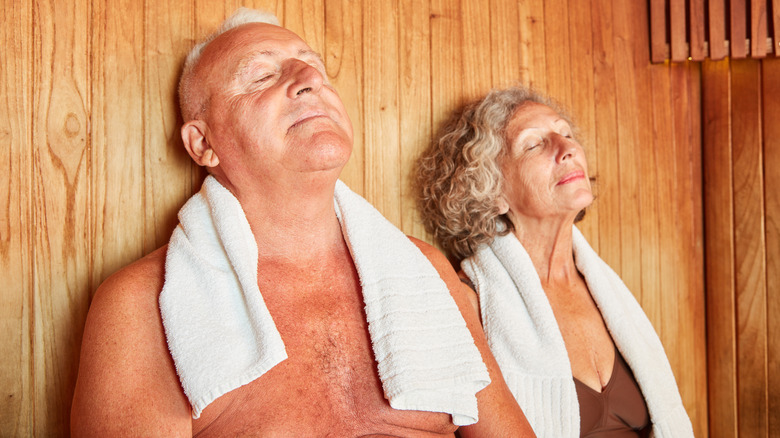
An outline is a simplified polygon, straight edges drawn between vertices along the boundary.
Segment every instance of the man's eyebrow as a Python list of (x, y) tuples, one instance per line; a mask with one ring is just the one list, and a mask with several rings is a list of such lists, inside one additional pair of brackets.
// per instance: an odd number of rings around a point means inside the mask
[(233, 74), (233, 78), (237, 78), (243, 75), (250, 67), (255, 60), (260, 57), (273, 57), (279, 54), (279, 52), (274, 50), (263, 50), (261, 51), (255, 51), (251, 52), (246, 55), (239, 61), (237, 66)]
[(324, 61), (321, 55), (317, 52), (312, 50), (302, 49), (298, 51), (298, 56), (301, 57), (307, 56), (316, 58), (318, 61), (324, 65)]

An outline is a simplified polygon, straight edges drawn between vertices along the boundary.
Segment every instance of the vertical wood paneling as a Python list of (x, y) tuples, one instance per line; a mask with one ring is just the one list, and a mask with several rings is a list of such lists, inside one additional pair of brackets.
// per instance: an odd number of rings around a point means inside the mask
[(546, 0), (544, 11), (546, 59), (546, 69), (545, 73), (546, 83), (546, 92), (567, 108), (571, 108), (571, 73), (570, 59), (569, 14), (567, 0)]
[(143, 14), (143, 5), (133, 1), (118, 1), (108, 6), (102, 1), (93, 1), (92, 50), (92, 112), (91, 116), (92, 142), (93, 254), (93, 284), (99, 284), (110, 274), (144, 254), (143, 241), (137, 238), (144, 233), (144, 214), (127, 215), (127, 212), (143, 212), (144, 202), (143, 172), (144, 168), (144, 149), (143, 56)]
[[(571, 100), (569, 107), (576, 124), (579, 129), (577, 136), (585, 150), (590, 176), (598, 175), (598, 160), (596, 138), (596, 126), (595, 109), (593, 103), (595, 98), (594, 69), (593, 23), (591, 19), (591, 5), (585, 2), (574, 0), (570, 0), (567, 7), (570, 30), (569, 34), (571, 79), (569, 84)], [(577, 225), (595, 250), (599, 252), (599, 235), (598, 231), (599, 215), (599, 208), (591, 208), (587, 213), (585, 219)]]
[(364, 123), (363, 104), (363, 11), (360, 5), (347, 1), (336, 1), (330, 0), (325, 11), (325, 51), (322, 55), (325, 60), (327, 73), (330, 81), (339, 94), (348, 112), (353, 128), (353, 147), (351, 157), (341, 174), (341, 178), (352, 190), (363, 194), (365, 177), (364, 166), (365, 147), (363, 127)]
[(727, 38), (726, 33), (726, 7), (725, 0), (708, 0), (709, 16), (709, 55), (712, 60), (720, 60), (727, 56), (728, 52), (726, 42)]
[(521, 26), (519, 14), (520, 6), (516, 0), (491, 0), (489, 9), (490, 19), (491, 62), (492, 86), (496, 88), (505, 88), (521, 82), (527, 84), (528, 71), (526, 66), (521, 59), (521, 54), (523, 50), (521, 46)]
[(751, 58), (765, 58), (767, 51), (766, 43), (767, 35), (767, 20), (766, 1), (758, 1), (754, 0), (750, 2), (751, 8), (751, 34), (750, 38), (751, 44)]
[(776, 188), (780, 186), (780, 123), (780, 62), (776, 59), (768, 59), (762, 62), (763, 132), (764, 173), (766, 232), (766, 242), (767, 340), (768, 344), (767, 359), (768, 379), (766, 385), (768, 389), (768, 424), (770, 435), (780, 433), (780, 377), (777, 372), (780, 368), (780, 293), (780, 221), (780, 194)]
[(0, 100), (0, 140), (10, 136), (7, 171), (0, 180), (0, 267), (11, 281), (13, 293), (1, 295), (0, 326), (7, 338), (0, 343), (0, 383), (4, 392), (0, 407), (0, 436), (65, 436), (84, 312), (94, 289), (109, 273), (166, 242), (177, 221), (175, 212), (199, 185), (205, 172), (193, 165), (181, 146), (176, 86), (184, 54), (240, 4), (272, 10), (288, 28), (300, 34), (325, 60), (328, 77), (340, 93), (355, 126), (355, 148), (342, 177), (407, 233), (425, 237), (417, 222), (407, 182), (411, 163), (445, 117), (461, 103), (519, 80), (549, 93), (572, 111), (597, 181), (597, 200), (581, 227), (602, 256), (618, 272), (641, 301), (663, 338), (698, 436), (706, 436), (707, 404), (700, 382), (702, 378), (701, 275), (696, 249), (697, 173), (698, 73), (694, 66), (649, 65), (648, 4), (616, 0), (558, 1), (405, 0), (360, 2), (312, 0), (176, 0), (172, 2), (92, 1), (5, 2), (3, 16)]
[(0, 17), (0, 47), (4, 47), (0, 60), (0, 145), (0, 156), (6, 167), (0, 178), (0, 272), (4, 273), (5, 290), (0, 295), (0, 331), (3, 335), (0, 348), (0, 436), (32, 436), (33, 412), (32, 405), (34, 375), (31, 346), (31, 301), (33, 288), (31, 266), (33, 251), (31, 246), (32, 198), (30, 191), (31, 175), (31, 143), (32, 51), (33, 26), (31, 1), (3, 1), (3, 13)]
[(408, 233), (424, 240), (429, 240), (419, 220), (416, 209), (410, 207), (414, 205), (415, 194), (412, 190), (411, 175), (415, 161), (423, 149), (428, 145), (432, 138), (430, 82), (431, 78), (430, 17), (430, 0), (399, 0), (399, 68), (400, 102), (399, 127), (400, 131), (402, 212), (400, 227)]
[(618, 156), (619, 173), (610, 177), (619, 178), (620, 190), (620, 211), (619, 228), (621, 247), (621, 277), (630, 290), (636, 295), (638, 300), (642, 303), (641, 270), (641, 249), (639, 165), (638, 159), (640, 126), (651, 126), (647, 121), (640, 121), (638, 94), (641, 86), (648, 86), (642, 70), (636, 68), (634, 59), (636, 49), (632, 35), (644, 29), (643, 14), (636, 15), (635, 6), (640, 4), (636, 2), (614, 2), (613, 7), (613, 29), (615, 37), (615, 66), (617, 137), (616, 147)]
[(520, 78), (528, 85), (542, 91), (547, 89), (545, 72), (547, 63), (546, 58), (547, 51), (544, 43), (545, 39), (544, 5), (543, 1), (524, 1), (518, 3), (521, 42), (521, 54), (522, 64), (527, 68), (523, 70), (528, 72), (527, 76)]
[(747, 27), (746, 4), (746, 0), (729, 0), (730, 10), (730, 39), (729, 37), (732, 58), (738, 59), (746, 57), (748, 52), (747, 39)]
[(183, 60), (182, 56), (192, 47), (193, 0), (176, 0), (168, 2), (146, 2), (144, 10), (144, 115), (145, 119), (144, 134), (144, 207), (145, 231), (144, 252), (147, 253), (167, 242), (177, 223), (176, 212), (193, 191), (192, 170), (193, 165), (182, 144), (180, 132), (180, 119), (176, 89)]
[(760, 65), (758, 61), (746, 60), (732, 64), (732, 95), (740, 97), (732, 100), (733, 172), (736, 281), (737, 354), (738, 424), (740, 436), (767, 436), (766, 386), (767, 372), (766, 294), (763, 190), (761, 142), (760, 109)]
[(89, 301), (90, 279), (90, 210), (89, 97), (89, 3), (40, 1), (35, 3), (35, 74), (34, 82), (33, 155), (34, 238), (35, 252), (33, 264), (35, 287), (34, 310), (34, 362), (35, 408), (33, 434), (64, 434), (68, 427), (68, 412), (77, 368), (81, 327), (76, 324), (83, 322)]
[(598, 217), (599, 239), (598, 245), (600, 257), (614, 269), (619, 275), (622, 271), (622, 263), (619, 226), (620, 222), (620, 195), (621, 185), (618, 178), (619, 168), (617, 148), (618, 143), (617, 94), (615, 71), (615, 58), (612, 5), (612, 0), (595, 0), (591, 5), (594, 63), (594, 112), (597, 122), (595, 132), (597, 170), (595, 187), (596, 197), (595, 205), (599, 212)]
[(733, 288), (735, 283), (733, 217), (734, 203), (732, 187), (733, 175), (731, 144), (731, 108), (730, 67), (729, 60), (704, 62), (702, 76), (704, 198), (705, 205), (718, 207), (705, 209), (706, 282), (707, 318), (711, 322), (707, 328), (707, 345), (709, 388), (709, 431), (713, 438), (735, 437), (737, 432), (736, 343), (736, 306)]
[(364, 197), (370, 202), (394, 224), (400, 224), (401, 198), (400, 140), (397, 121), (399, 117), (399, 99), (398, 94), (399, 74), (398, 55), (399, 51), (398, 34), (398, 0), (393, 0), (379, 3), (364, 10), (364, 47), (363, 51), (364, 71), (364, 110), (366, 122), (365, 129), (365, 166), (372, 171), (366, 174)]

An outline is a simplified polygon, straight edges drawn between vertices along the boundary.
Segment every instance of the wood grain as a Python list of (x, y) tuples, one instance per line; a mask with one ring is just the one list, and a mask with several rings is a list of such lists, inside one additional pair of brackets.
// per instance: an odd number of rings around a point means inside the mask
[(750, 1), (751, 24), (750, 39), (750, 53), (752, 58), (764, 58), (767, 53), (767, 5), (766, 1)]
[(32, 3), (28, 1), (15, 2), (3, 1), (4, 12), (0, 18), (0, 47), (4, 47), (0, 60), (0, 145), (0, 155), (7, 169), (0, 177), (0, 272), (4, 272), (5, 290), (0, 295), (0, 333), (4, 333), (0, 346), (0, 436), (33, 436), (33, 408), (35, 373), (32, 352), (33, 344), (32, 307), (33, 290), (32, 265), (33, 249), (32, 245), (33, 199), (30, 193), (32, 174), (32, 113), (33, 39)]
[(651, 45), (651, 60), (655, 63), (660, 63), (667, 59), (667, 27), (666, 0), (650, 0)]
[(339, 94), (348, 112), (353, 128), (353, 146), (351, 158), (343, 170), (340, 177), (351, 189), (359, 193), (365, 193), (365, 146), (364, 139), (363, 80), (363, 9), (352, 2), (330, 0), (325, 11), (325, 51), (322, 55), (325, 61), (328, 78)]
[(400, 227), (409, 234), (427, 241), (431, 240), (421, 223), (416, 208), (409, 208), (415, 205), (415, 193), (412, 187), (412, 175), (415, 161), (425, 147), (429, 145), (432, 138), (431, 111), (431, 83), (430, 10), (430, 0), (399, 0), (399, 23), (403, 23), (399, 28), (399, 60), (400, 112), (399, 117), (401, 168), (401, 204), (402, 208)]
[(62, 435), (68, 430), (69, 410), (77, 370), (79, 347), (83, 323), (89, 302), (91, 260), (90, 229), (90, 177), (91, 167), (89, 149), (89, 30), (90, 4), (81, 2), (38, 1), (34, 6), (35, 30), (33, 107), (37, 109), (33, 118), (33, 186), (30, 192), (34, 199), (33, 242), (34, 247), (33, 268), (35, 282), (33, 336), (34, 399), (33, 434)]
[[(700, 144), (707, 153), (726, 143), (701, 144), (701, 106), (713, 100), (698, 89), (700, 74), (695, 65), (650, 64), (649, 5), (617, 0), (490, 0), (407, 0), (350, 2), (343, 0), (175, 0), (171, 2), (4, 0), (0, 98), (0, 149), (8, 164), (0, 183), (0, 267), (11, 283), (11, 293), (0, 294), (0, 326), (6, 336), (0, 343), (0, 389), (0, 436), (67, 436), (68, 413), (83, 322), (92, 293), (107, 275), (167, 241), (182, 203), (199, 187), (205, 172), (193, 164), (181, 146), (176, 87), (184, 55), (196, 41), (209, 34), (240, 5), (268, 9), (324, 56), (328, 77), (339, 92), (353, 122), (356, 139), (352, 157), (342, 176), (357, 192), (366, 196), (407, 233), (425, 237), (417, 222), (407, 178), (413, 162), (445, 117), (462, 103), (519, 80), (559, 99), (578, 121), (593, 175), (598, 176), (596, 202), (581, 226), (595, 248), (636, 293), (662, 336), (698, 437), (719, 433), (715, 425), (706, 429), (708, 402), (701, 383), (708, 371), (718, 377), (731, 376), (734, 386), (722, 393), (736, 414), (736, 355), (724, 356), (724, 369), (715, 371), (711, 349), (735, 347), (736, 326), (710, 328), (708, 352), (703, 351), (701, 229), (696, 218), (714, 207), (700, 204), (697, 167), (702, 159), (696, 152)], [(710, 293), (707, 304), (724, 302), (716, 316), (734, 319), (744, 305)], [(766, 318), (764, 360), (774, 361), (777, 347), (769, 341), (777, 320)], [(771, 376), (753, 386), (770, 393), (765, 412), (774, 408), (778, 383)], [(767, 87), (762, 93), (766, 117), (776, 117), (768, 103), (776, 91)], [(767, 224), (766, 257), (773, 251), (772, 232)], [(774, 434), (774, 417), (769, 413), (769, 427), (757, 430)], [(767, 196), (765, 216), (773, 215), (772, 199)], [(766, 72), (763, 82), (777, 81), (777, 73)], [(711, 336), (731, 332), (721, 345)], [(778, 304), (767, 294), (766, 313)], [(702, 365), (707, 352), (711, 355), (709, 371)], [(754, 104), (748, 117), (761, 119)], [(764, 185), (769, 187), (774, 175), (766, 172)], [(767, 265), (768, 286), (774, 268)], [(718, 190), (731, 190), (727, 180)], [(740, 433), (754, 436), (746, 425)], [(765, 165), (772, 163), (768, 148)]]
[(399, 115), (398, 14), (398, 1), (394, 0), (380, 3), (364, 11), (364, 46), (363, 50), (364, 70), (364, 112), (366, 120), (365, 131), (365, 166), (373, 171), (366, 174), (364, 197), (370, 202), (394, 224), (400, 225), (401, 219), (401, 164), (399, 131), (397, 122)]
[(707, 55), (705, 45), (706, 38), (705, 35), (705, 27), (707, 20), (705, 13), (705, 0), (690, 0), (688, 12), (690, 17), (689, 42), (689, 56), (694, 61), (701, 61), (705, 59)]
[(709, 423), (710, 436), (716, 438), (737, 437), (737, 379), (736, 306), (734, 288), (736, 273), (734, 262), (734, 204), (731, 132), (731, 71), (729, 60), (718, 61), (706, 61), (702, 64), (703, 134), (704, 202), (705, 206), (704, 219), (706, 258), (706, 282), (707, 316), (707, 343), (709, 404), (710, 408)]
[(732, 64), (732, 96), (740, 96), (732, 100), (732, 139), (740, 139), (732, 143), (733, 162), (734, 230), (736, 274), (737, 370), (738, 406), (738, 427), (740, 436), (767, 436), (767, 370), (766, 293), (763, 173), (761, 136), (760, 109), (760, 71), (758, 61), (746, 60)]
[(619, 176), (618, 145), (617, 90), (615, 66), (615, 59), (612, 0), (597, 0), (592, 3), (591, 10), (593, 39), (594, 69), (594, 102), (596, 158), (598, 168), (594, 175), (597, 179), (594, 187), (596, 196), (595, 205), (599, 212), (598, 219), (599, 240), (598, 245), (600, 257), (620, 275), (622, 271), (622, 261), (620, 239), (620, 194), (621, 186)]
[(776, 292), (780, 291), (780, 194), (776, 188), (780, 186), (780, 126), (777, 122), (780, 118), (780, 63), (778, 59), (767, 59), (762, 64), (762, 91), (763, 115), (762, 119), (763, 137), (766, 242), (767, 338), (767, 359), (768, 379), (766, 383), (768, 390), (768, 428), (770, 435), (778, 433), (780, 429), (780, 377), (776, 371), (780, 369), (780, 295)]
[(773, 51), (776, 56), (780, 56), (780, 0), (772, 0), (772, 11), (771, 24), (773, 29), (772, 33), (773, 37), (772, 41)]
[(670, 30), (670, 40), (671, 54), (670, 59), (675, 62), (680, 62), (686, 60), (689, 55), (687, 44), (687, 31), (688, 23), (687, 21), (686, 0), (669, 0)]
[(747, 28), (746, 0), (729, 0), (730, 12), (730, 33), (729, 37), (730, 45), (730, 54), (732, 58), (737, 59), (746, 58), (748, 51), (747, 37), (748, 39)]
[(720, 60), (728, 56), (726, 28), (726, 0), (708, 0), (709, 18), (708, 16), (709, 39), (709, 55), (711, 60)]

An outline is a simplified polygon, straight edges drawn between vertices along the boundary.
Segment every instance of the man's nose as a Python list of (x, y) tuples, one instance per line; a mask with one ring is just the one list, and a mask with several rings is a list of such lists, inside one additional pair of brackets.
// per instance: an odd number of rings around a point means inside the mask
[(305, 62), (298, 60), (292, 60), (289, 68), (291, 80), (287, 92), (289, 98), (293, 99), (301, 95), (309, 92), (318, 93), (324, 82), (323, 74), (315, 67)]

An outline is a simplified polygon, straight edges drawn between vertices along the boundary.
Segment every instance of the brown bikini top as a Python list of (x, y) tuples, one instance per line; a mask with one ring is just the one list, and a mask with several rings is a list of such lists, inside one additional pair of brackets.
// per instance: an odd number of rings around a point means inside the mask
[(615, 353), (615, 360), (611, 377), (600, 393), (574, 378), (580, 409), (580, 437), (586, 437), (632, 438), (649, 436), (651, 425), (649, 414), (643, 395), (630, 369), (616, 348)]

